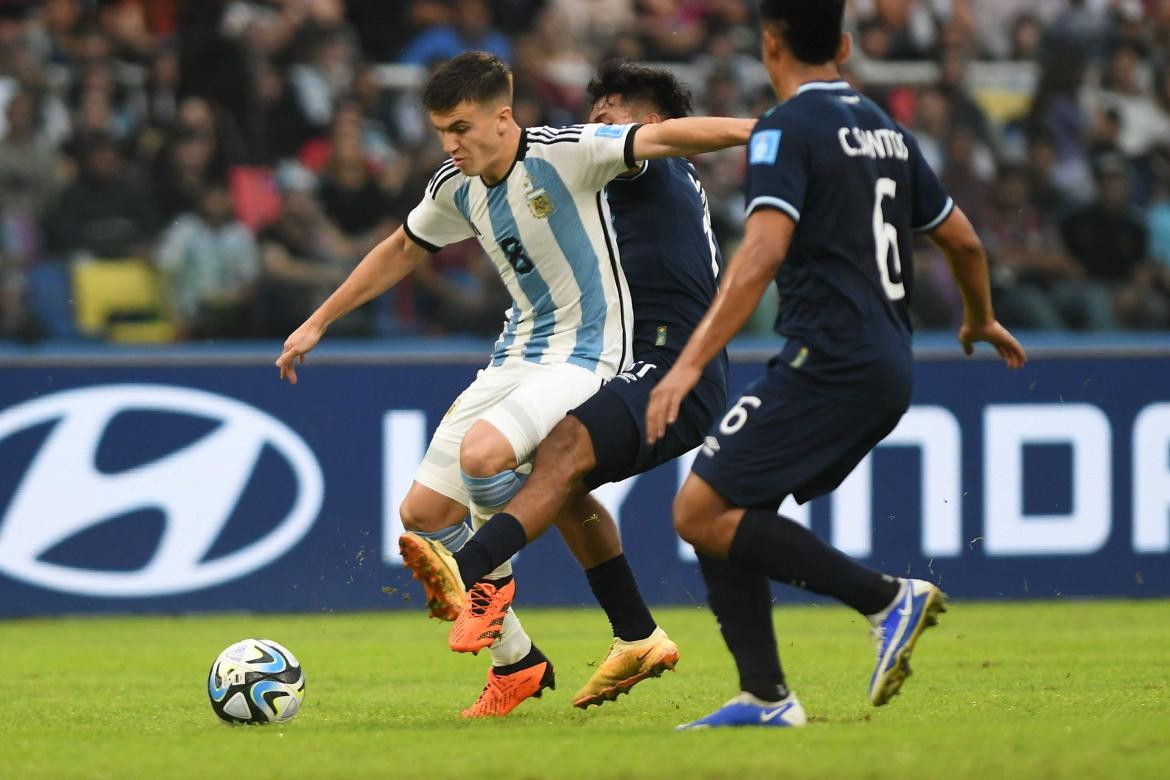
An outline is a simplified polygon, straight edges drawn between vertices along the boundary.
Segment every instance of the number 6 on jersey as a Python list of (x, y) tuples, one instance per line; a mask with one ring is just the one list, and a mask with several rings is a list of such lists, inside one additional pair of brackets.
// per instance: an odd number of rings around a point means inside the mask
[(901, 262), (897, 229), (886, 221), (882, 208), (882, 201), (887, 197), (893, 199), (896, 194), (897, 182), (892, 179), (884, 177), (876, 180), (873, 220), (873, 228), (877, 263), (884, 290), (890, 300), (902, 300), (906, 294), (901, 272)]

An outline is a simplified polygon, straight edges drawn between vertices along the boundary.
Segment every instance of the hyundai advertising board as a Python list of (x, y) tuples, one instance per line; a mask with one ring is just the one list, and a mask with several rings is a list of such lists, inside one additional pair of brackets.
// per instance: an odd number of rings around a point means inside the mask
[[(156, 362), (114, 354), (80, 365), (61, 360), (9, 359), (0, 369), (0, 616), (73, 612), (420, 608), (419, 593), (397, 561), (398, 508), (438, 419), (479, 367), (469, 360), (381, 358), (373, 352), (310, 361), (296, 387), (280, 383), (268, 359), (175, 351)], [(816, 530), (842, 549), (888, 572), (931, 578), (959, 599), (1170, 594), (1170, 358), (1041, 358), (1014, 374), (992, 360), (944, 360), (919, 363), (915, 404), (894, 432), (833, 495), (802, 506), (787, 501), (781, 511)], [(685, 459), (599, 492), (621, 524), (626, 549), (648, 600), (655, 603), (702, 603), (704, 591), (691, 551), (673, 535), (668, 508), (690, 462)], [(591, 601), (585, 581), (555, 531), (524, 551), (518, 564), (519, 603), (571, 604)], [(733, 365), (733, 387), (740, 387), (764, 368), (749, 359)], [(802, 594), (779, 587), (781, 599), (803, 599)]]

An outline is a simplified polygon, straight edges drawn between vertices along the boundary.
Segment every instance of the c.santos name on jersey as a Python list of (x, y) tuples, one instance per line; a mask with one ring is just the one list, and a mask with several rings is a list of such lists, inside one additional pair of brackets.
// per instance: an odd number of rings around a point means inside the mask
[(856, 127), (842, 127), (838, 132), (838, 139), (843, 150), (850, 157), (862, 156), (873, 159), (882, 159), (893, 158), (905, 161), (909, 159), (909, 150), (901, 133), (888, 129), (867, 130)]

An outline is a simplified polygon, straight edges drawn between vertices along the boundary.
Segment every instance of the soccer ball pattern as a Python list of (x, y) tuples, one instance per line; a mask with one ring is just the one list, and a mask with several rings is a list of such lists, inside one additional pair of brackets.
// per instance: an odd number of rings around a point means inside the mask
[(281, 645), (270, 640), (245, 639), (230, 646), (219, 655), (211, 667), (208, 680), (208, 692), (212, 709), (219, 718), (233, 724), (264, 724), (290, 721), (298, 713), (304, 698), (305, 684), (303, 672), (295, 656)]

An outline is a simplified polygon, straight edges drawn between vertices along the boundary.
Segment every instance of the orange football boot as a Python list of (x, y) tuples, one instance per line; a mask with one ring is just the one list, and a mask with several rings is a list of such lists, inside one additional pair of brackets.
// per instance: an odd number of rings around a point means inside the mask
[(464, 718), (497, 717), (506, 715), (528, 698), (540, 698), (545, 688), (555, 689), (555, 678), (553, 665), (534, 646), (533, 650), (538, 654), (541, 660), (531, 666), (509, 673), (499, 673), (494, 665), (488, 672), (487, 683), (474, 705), (462, 712)]
[(506, 613), (512, 603), (515, 592), (515, 580), (510, 578), (506, 584), (500, 585), (488, 580), (482, 580), (475, 583), (467, 594), (461, 611), (450, 629), (449, 646), (454, 652), (469, 652), (475, 654), (480, 650), (489, 646), (500, 636)]

